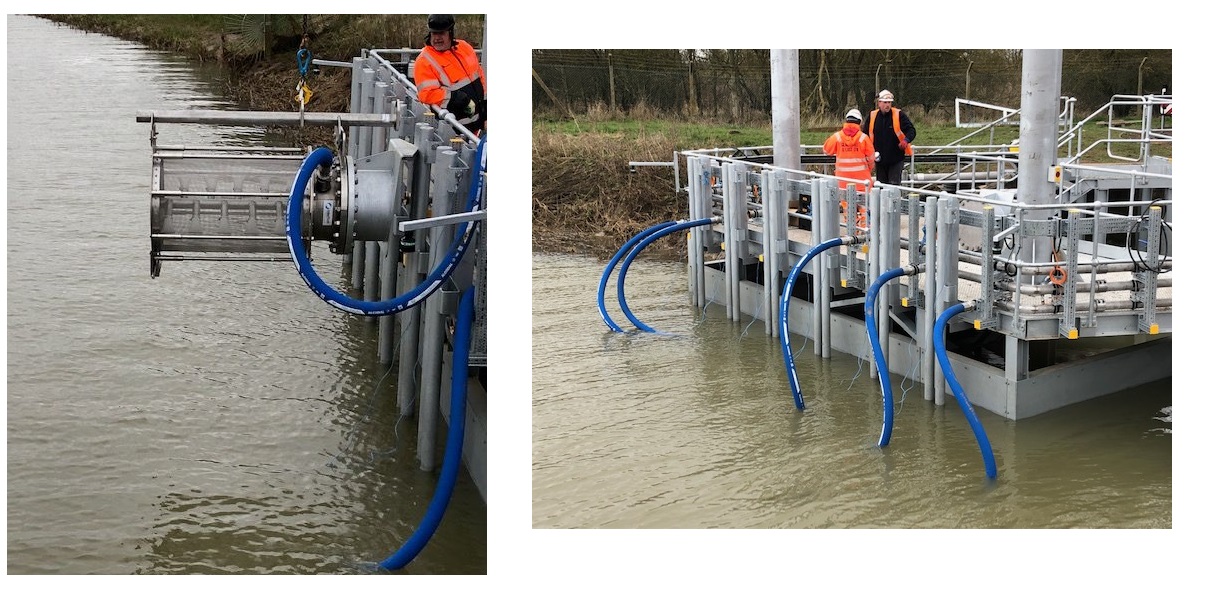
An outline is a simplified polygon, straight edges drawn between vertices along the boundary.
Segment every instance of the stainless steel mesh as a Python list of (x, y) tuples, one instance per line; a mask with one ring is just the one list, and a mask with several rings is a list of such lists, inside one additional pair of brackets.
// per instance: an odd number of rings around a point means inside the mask
[(162, 256), (164, 252), (184, 253), (277, 254), (288, 252), (284, 222), (290, 189), (302, 159), (299, 155), (258, 155), (211, 153), (170, 153), (154, 155), (151, 209), (152, 261), (174, 258)]

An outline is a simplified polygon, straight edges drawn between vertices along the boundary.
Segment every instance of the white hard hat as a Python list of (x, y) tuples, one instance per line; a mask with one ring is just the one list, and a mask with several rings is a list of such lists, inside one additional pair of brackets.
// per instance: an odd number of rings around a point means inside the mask
[(894, 98), (893, 94), (888, 90), (882, 90), (878, 95), (878, 101), (886, 101), (893, 102)]
[(854, 109), (849, 110), (845, 118), (845, 122), (851, 122), (862, 123), (862, 116), (861, 112), (857, 109), (853, 108)]

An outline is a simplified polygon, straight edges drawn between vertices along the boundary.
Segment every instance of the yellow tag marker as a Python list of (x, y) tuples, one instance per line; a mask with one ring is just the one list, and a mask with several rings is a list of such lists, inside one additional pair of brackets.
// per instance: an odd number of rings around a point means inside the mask
[(1159, 327), (1157, 324), (1153, 324), (1150, 326), (1149, 333), (1151, 335), (1160, 333), (1159, 332)]
[(980, 319), (975, 319), (973, 325), (976, 330), (982, 330), (981, 321)]
[(1071, 339), (1077, 339), (1078, 337), (1078, 331), (1075, 329), (1071, 329), (1068, 333), (1068, 338)]
[(847, 280), (845, 279), (841, 279), (841, 287), (847, 288)]
[(908, 306), (909, 299), (905, 297), (901, 299), (901, 303), (903, 307), (908, 307), (909, 305)]

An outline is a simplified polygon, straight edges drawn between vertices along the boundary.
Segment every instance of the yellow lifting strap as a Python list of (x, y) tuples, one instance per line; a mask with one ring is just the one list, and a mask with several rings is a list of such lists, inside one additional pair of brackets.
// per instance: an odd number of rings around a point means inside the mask
[(300, 80), (296, 88), (296, 94), (293, 98), (299, 102), (303, 108), (310, 100), (313, 93), (304, 80)]

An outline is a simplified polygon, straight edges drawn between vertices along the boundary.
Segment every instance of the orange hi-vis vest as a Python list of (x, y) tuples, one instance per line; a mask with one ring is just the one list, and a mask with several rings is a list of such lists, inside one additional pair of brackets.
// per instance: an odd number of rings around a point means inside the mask
[(836, 156), (835, 171), (834, 175), (840, 179), (840, 188), (845, 188), (850, 181), (858, 181), (856, 187), (859, 192), (865, 191), (865, 181), (870, 181), (875, 163), (875, 152), (872, 139), (857, 127), (854, 135), (847, 135), (843, 130), (833, 133), (824, 143), (823, 148), (824, 154)]
[(414, 78), (420, 102), (446, 109), (451, 97), (451, 92), (470, 86), (475, 79), (479, 80), (485, 99), (486, 79), (473, 47), (464, 41), (459, 40), (453, 48), (444, 52), (439, 52), (427, 45), (414, 62)]
[[(899, 115), (900, 109), (896, 107), (891, 107), (893, 127), (899, 142), (905, 142), (906, 137), (901, 128)], [(869, 118), (868, 134), (874, 133), (874, 126), (876, 118), (880, 114), (879, 109), (874, 108), (870, 113)], [(907, 157), (913, 155), (913, 148), (911, 144), (907, 143), (904, 152)]]

